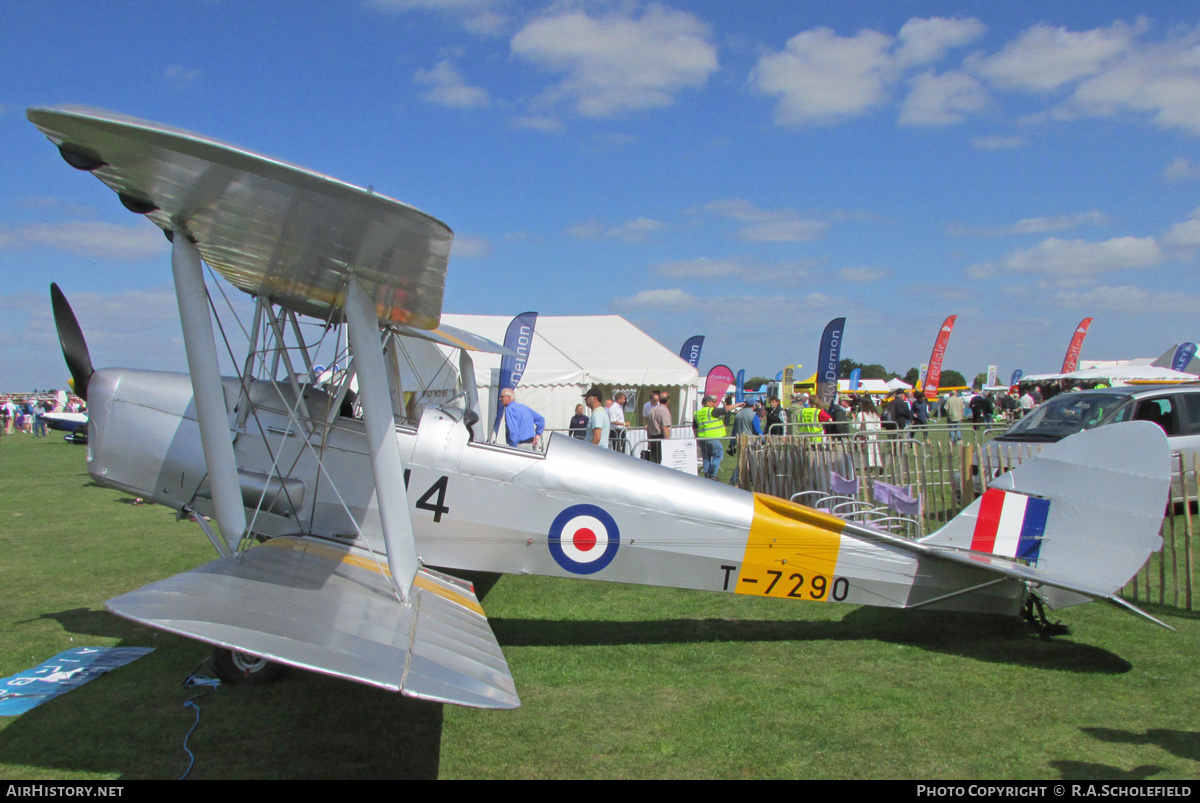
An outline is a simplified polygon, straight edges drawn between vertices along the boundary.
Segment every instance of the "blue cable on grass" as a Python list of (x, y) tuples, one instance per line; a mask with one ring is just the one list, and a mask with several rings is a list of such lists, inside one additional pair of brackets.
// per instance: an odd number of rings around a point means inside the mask
[(183, 740), (183, 748), (189, 757), (189, 765), (179, 780), (185, 780), (194, 765), (195, 758), (188, 746), (188, 742), (192, 734), (198, 726), (200, 719), (200, 708), (194, 701), (208, 695), (215, 694), (216, 690), (221, 684), (221, 680), (198, 675), (193, 675), (186, 680), (184, 684), (187, 688), (204, 687), (203, 691), (187, 699), (183, 704), (185, 708), (191, 708), (195, 710), (195, 721)]

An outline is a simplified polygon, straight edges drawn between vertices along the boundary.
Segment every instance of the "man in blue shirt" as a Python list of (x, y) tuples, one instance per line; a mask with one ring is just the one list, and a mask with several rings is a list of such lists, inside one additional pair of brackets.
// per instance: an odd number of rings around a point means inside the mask
[(537, 448), (545, 426), (544, 418), (540, 414), (528, 407), (514, 401), (514, 392), (512, 388), (504, 388), (501, 392), (501, 402), (504, 406), (504, 414), (506, 429), (506, 440), (509, 446), (532, 451)]
[(598, 387), (594, 386), (584, 394), (584, 401), (592, 411), (588, 426), (589, 436), (586, 440), (603, 448), (611, 448), (609, 441), (611, 418), (602, 401), (603, 397), (602, 393)]

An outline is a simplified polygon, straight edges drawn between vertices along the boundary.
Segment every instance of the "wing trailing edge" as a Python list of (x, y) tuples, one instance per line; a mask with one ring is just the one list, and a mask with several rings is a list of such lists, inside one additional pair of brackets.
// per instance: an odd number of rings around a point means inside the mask
[(369, 554), (315, 538), (276, 538), (237, 557), (223, 558), (108, 601), (107, 608), (117, 615), (169, 632), (309, 670), (396, 691), (415, 698), (479, 708), (514, 708), (521, 705), (507, 663), (469, 583), (421, 568), (417, 575), (408, 606), (399, 602), (388, 581), (386, 563), (377, 563)]

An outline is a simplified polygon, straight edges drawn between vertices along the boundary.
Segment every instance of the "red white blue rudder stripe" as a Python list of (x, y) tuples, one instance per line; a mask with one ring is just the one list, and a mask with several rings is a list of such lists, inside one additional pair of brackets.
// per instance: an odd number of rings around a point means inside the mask
[(620, 541), (619, 530), (613, 517), (597, 506), (589, 504), (578, 504), (565, 509), (555, 518), (548, 535), (548, 545), (552, 556), (559, 566), (574, 574), (590, 575), (598, 572), (610, 564), (619, 549)]
[(982, 497), (970, 548), (974, 551), (989, 553), (1022, 560), (1036, 565), (1046, 526), (1050, 504), (1048, 499), (993, 488), (989, 488)]

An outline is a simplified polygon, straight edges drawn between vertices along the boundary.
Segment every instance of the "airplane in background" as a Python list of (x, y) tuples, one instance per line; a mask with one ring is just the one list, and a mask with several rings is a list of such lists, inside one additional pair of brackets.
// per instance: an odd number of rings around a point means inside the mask
[[(487, 708), (519, 706), (514, 680), (471, 584), (445, 572), (474, 571), (584, 578), (808, 601), (1017, 615), (1041, 603), (1053, 608), (1099, 599), (1154, 620), (1115, 595), (1155, 549), (1169, 481), (1169, 450), (1160, 428), (1139, 421), (1068, 437), (994, 481), (985, 494), (936, 533), (916, 540), (794, 503), (721, 485), (555, 434), (541, 453), (482, 442), (472, 428), (480, 420), (471, 353), (504, 350), (494, 342), (439, 324), (452, 232), (442, 221), (385, 196), (185, 131), (93, 108), (31, 108), (26, 116), (57, 146), (65, 161), (112, 187), (127, 210), (148, 217), (167, 234), (189, 368), (188, 374), (92, 368), (79, 326), (65, 301), (53, 303), (63, 348), (78, 393), (90, 403), (88, 469), (95, 481), (196, 516), (219, 556), (215, 561), (108, 601), (113, 614), (214, 645), (217, 668), (227, 679), (266, 680), (282, 663), (441, 702)], [(401, 371), (406, 348), (422, 339), (459, 348), (460, 395), (411, 415)], [(221, 376), (205, 265), (255, 300), (237, 376)], [(343, 370), (314, 382), (314, 354), (329, 347)]]
[[(80, 445), (87, 444), (87, 427), (88, 417), (86, 412), (67, 412), (67, 393), (60, 390), (55, 412), (44, 412), (41, 417), (47, 428), (67, 433), (63, 438), (68, 442)], [(69, 305), (57, 286), (52, 283), (51, 290), (52, 308), (56, 310), (56, 316), (60, 307), (64, 307), (69, 311)], [(80, 347), (68, 349), (61, 341), (62, 335), (60, 331), (60, 341), (65, 353), (69, 352), (87, 355), (86, 343), (82, 341), (82, 332), (79, 333)], [(90, 373), (91, 369), (90, 365), (83, 369)], [(86, 401), (84, 396), (79, 397)]]
[(63, 438), (69, 442), (79, 444), (87, 444), (87, 426), (88, 418), (86, 413), (56, 412), (47, 412), (42, 414), (42, 418), (46, 426), (50, 429), (67, 433)]

